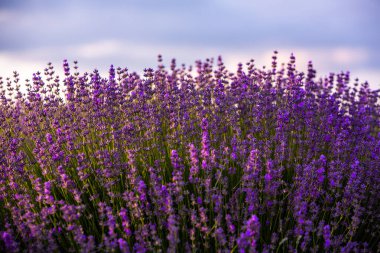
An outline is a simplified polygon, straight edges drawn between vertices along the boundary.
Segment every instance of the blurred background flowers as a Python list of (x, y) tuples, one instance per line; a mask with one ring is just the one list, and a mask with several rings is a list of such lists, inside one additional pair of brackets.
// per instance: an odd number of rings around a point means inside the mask
[(351, 71), (352, 79), (359, 77), (360, 81), (368, 81), (373, 89), (380, 88), (380, 34), (377, 29), (380, 22), (380, 2), (375, 0), (325, 0), (313, 1), (291, 0), (287, 1), (279, 0), (258, 1), (254, 0), (163, 0), (159, 1), (151, 0), (128, 1), (116, 0), (111, 1), (89, 0), (76, 1), (72, 0), (60, 1), (36, 0), (0, 0), (0, 76), (6, 77), (11, 76), (14, 69), (21, 73), (21, 79), (30, 78), (32, 73), (45, 68), (47, 62), (52, 62), (59, 70), (64, 58), (70, 61), (78, 60), (81, 71), (90, 71), (97, 67), (102, 72), (106, 72), (111, 64), (128, 68), (133, 71), (141, 72), (144, 68), (157, 66), (156, 57), (160, 52), (164, 57), (164, 64), (169, 65), (170, 59), (175, 57), (179, 63), (190, 65), (196, 60), (222, 55), (227, 67), (233, 70), (238, 62), (245, 62), (253, 58), (258, 66), (265, 65), (270, 66), (272, 50), (278, 50), (280, 63), (287, 60), (292, 52), (297, 56), (297, 66), (306, 70), (307, 62), (312, 59), (319, 75), (326, 75), (330, 72)]

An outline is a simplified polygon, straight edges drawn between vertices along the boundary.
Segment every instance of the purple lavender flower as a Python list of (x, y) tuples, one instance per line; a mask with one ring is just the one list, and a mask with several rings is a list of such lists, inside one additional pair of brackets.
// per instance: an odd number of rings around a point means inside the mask
[(169, 242), (169, 245), (168, 252), (176, 252), (179, 242), (179, 233), (178, 235), (179, 229), (177, 223), (177, 219), (175, 215), (169, 215), (168, 221), (167, 224), (169, 233), (168, 234), (167, 238)]
[(52, 188), (51, 183), (52, 182), (48, 181), (44, 183), (44, 192), (43, 190), (45, 200), (47, 203), (52, 204), (54, 201), (54, 197), (52, 195), (51, 190)]
[(259, 235), (260, 228), (260, 224), (257, 216), (256, 215), (252, 215), (252, 217), (246, 222), (245, 227), (245, 231), (243, 231), (240, 235), (238, 240), (237, 241), (239, 249), (239, 252), (246, 252), (247, 249), (252, 252), (256, 252), (257, 245), (256, 243), (259, 238), (260, 234)]
[(8, 233), (4, 231), (2, 232), (0, 232), (2, 241), (4, 242), (6, 251), (9, 252), (18, 252), (19, 250), (18, 245), (16, 241), (14, 241), (13, 237)]
[(57, 77), (51, 63), (42, 72), (36, 72), (30, 81), (20, 82), (18, 73), (7, 79), (0, 79), (0, 252), (39, 252), (46, 251), (95, 252), (99, 251), (142, 252), (228, 252), (232, 251), (249, 252), (294, 252), (299, 251), (376, 252), (380, 228), (378, 209), (380, 186), (380, 134), (379, 91), (373, 91), (367, 82), (352, 80), (349, 72), (332, 73), (325, 77), (317, 77), (313, 64), (309, 61), (306, 74), (297, 69), (295, 55), (291, 55), (288, 63), (280, 64), (275, 51), (270, 68), (257, 68), (253, 60), (238, 64), (236, 73), (227, 69), (221, 58), (196, 61), (194, 66), (178, 65), (174, 59), (166, 69), (160, 56), (157, 69), (147, 68), (141, 74), (111, 65), (107, 76), (102, 77), (99, 71), (79, 73), (77, 63), (63, 62), (64, 78)]
[(119, 248), (122, 253), (128, 253), (130, 252), (128, 244), (124, 239), (120, 238), (119, 237), (118, 242)]
[(210, 143), (208, 131), (208, 122), (207, 118), (203, 118), (202, 121), (201, 125), (202, 131), (202, 148), (201, 152), (202, 162), (202, 169), (207, 170), (209, 169), (209, 165), (210, 149)]
[(330, 232), (331, 234), (330, 227), (329, 225), (325, 225), (323, 228), (323, 232), (324, 244), (324, 248), (326, 251), (329, 250), (329, 249), (331, 245)]
[(131, 236), (132, 234), (132, 232), (130, 228), (130, 223), (129, 218), (128, 218), (126, 209), (122, 208), (120, 211), (119, 215), (120, 215), (122, 222), (122, 227), (124, 232), (126, 236)]
[(192, 183), (196, 183), (196, 179), (199, 172), (199, 167), (198, 162), (199, 164), (197, 150), (193, 144), (190, 144), (189, 146), (191, 165), (189, 179), (190, 182)]

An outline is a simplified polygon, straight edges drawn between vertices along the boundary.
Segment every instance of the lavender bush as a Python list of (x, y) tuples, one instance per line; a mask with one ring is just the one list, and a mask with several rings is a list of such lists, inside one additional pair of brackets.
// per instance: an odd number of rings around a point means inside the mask
[[(236, 73), (228, 72), (220, 58), (214, 63), (212, 59), (196, 62), (194, 70), (183, 66), (177, 67), (174, 59), (169, 69), (164, 68), (160, 55), (157, 70), (145, 69), (143, 77), (126, 69), (110, 67), (108, 78), (101, 77), (98, 71), (80, 74), (75, 61), (71, 71), (68, 62), (64, 61), (64, 79), (57, 77), (50, 63), (43, 74), (35, 73), (31, 81), (20, 84), (17, 72), (12, 79), (0, 80), (0, 251), (5, 252), (375, 252), (380, 246), (380, 117), (379, 94), (357, 80), (350, 85), (349, 73), (332, 74), (328, 77), (318, 79), (310, 61), (307, 73), (297, 71), (293, 54), (287, 65), (278, 65), (275, 51), (271, 68), (256, 68), (252, 59), (244, 69), (241, 63)], [(20, 89), (20, 85), (27, 86), (26, 95)], [(60, 83), (64, 85), (62, 93)]]

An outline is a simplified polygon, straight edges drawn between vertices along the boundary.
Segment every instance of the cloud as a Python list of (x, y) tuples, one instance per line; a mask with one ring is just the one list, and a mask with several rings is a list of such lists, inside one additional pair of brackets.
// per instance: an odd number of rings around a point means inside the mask
[[(59, 1), (33, 0), (23, 4), (18, 3), (19, 7), (12, 9), (18, 15), (11, 17), (9, 25), (0, 26), (0, 47), (5, 48), (14, 48), (18, 49), (57, 45), (65, 45), (111, 39), (128, 40), (139, 42), (148, 41), (154, 43), (173, 43), (185, 45), (190, 42), (194, 45), (199, 45), (209, 47), (228, 47), (232, 49), (237, 47), (254, 45), (256, 46), (265, 45), (273, 47), (282, 46), (312, 47), (331, 46), (345, 46), (349, 47), (358, 46), (377, 48), (380, 37), (377, 32), (376, 21), (380, 21), (377, 14), (371, 14), (365, 4), (359, 6), (353, 1), (321, 1), (307, 2), (298, 0), (282, 1), (278, 0), (262, 1), (237, 0), (183, 1), (164, 0), (163, 4), (152, 0), (134, 1), (118, 1), (112, 4), (102, 1)], [(362, 0), (366, 2), (371, 0)]]
[(335, 63), (340, 64), (360, 64), (364, 63), (369, 60), (369, 51), (362, 48), (335, 48), (331, 53), (331, 58)]
[(35, 59), (31, 60), (28, 60), (18, 57), (17, 54), (7, 53), (0, 53), (0, 67), (1, 73), (0, 75), (8, 76), (15, 71), (21, 72), (25, 71), (28, 72), (32, 69), (34, 69), (39, 65), (42, 63)]
[(355, 69), (350, 73), (351, 75), (351, 79), (353, 80), (356, 78), (358, 78), (361, 83), (367, 81), (370, 85), (371, 88), (376, 89), (380, 89), (380, 69)]
[(359, 3), (353, 0), (321, 1), (307, 2), (299, 0), (284, 1), (280, 0), (261, 1), (257, 0), (185, 0), (181, 1), (165, 0), (159, 2), (152, 0), (130, 1), (115, 0), (112, 4), (101, 0), (65, 1), (32, 0), (28, 1), (14, 0), (0, 0), (0, 76), (11, 76), (14, 69), (19, 70), (23, 76), (30, 77), (33, 72), (43, 69), (50, 60), (59, 71), (63, 59), (79, 60), (80, 69), (90, 71), (96, 67), (105, 74), (110, 64), (128, 68), (133, 71), (140, 71), (147, 67), (155, 67), (157, 54), (162, 54), (168, 66), (171, 58), (176, 58), (178, 63), (193, 64), (195, 60), (222, 55), (226, 66), (234, 71), (238, 62), (244, 63), (254, 58), (257, 66), (271, 65), (272, 50), (276, 49), (280, 52), (279, 62), (287, 62), (292, 51), (297, 56), (297, 68), (306, 70), (308, 61), (312, 60), (319, 74), (349, 70), (353, 73), (370, 76), (370, 82), (379, 83), (377, 72), (380, 67), (379, 35), (376, 24), (380, 21), (379, 17), (380, 4), (372, 0), (364, 0)]
[(4, 9), (0, 9), (0, 24), (4, 23), (9, 22), (15, 18), (15, 15), (14, 11)]
[[(239, 62), (244, 63), (254, 58), (257, 67), (270, 66), (273, 51), (265, 47), (243, 47), (239, 48), (195, 46), (190, 43), (187, 45), (141, 42), (113, 39), (95, 41), (88, 43), (83, 43), (68, 45), (9, 52), (5, 51), (0, 52), (0, 76), (11, 76), (13, 70), (17, 69), (24, 76), (30, 77), (32, 73), (38, 70), (43, 70), (47, 62), (52, 62), (59, 71), (64, 58), (70, 61), (79, 60), (80, 70), (89, 71), (97, 68), (105, 74), (111, 64), (123, 67), (127, 67), (132, 71), (140, 72), (147, 67), (156, 67), (157, 54), (162, 54), (167, 66), (172, 58), (176, 58), (178, 64), (184, 63), (188, 65), (193, 65), (195, 60), (215, 57), (222, 55), (225, 64), (231, 71), (235, 71)], [(291, 53), (295, 54), (297, 60), (296, 65), (302, 72), (307, 70), (308, 61), (312, 60), (319, 75), (326, 75), (331, 72), (350, 71), (362, 80), (367, 80), (372, 84), (380, 84), (380, 67), (367, 68), (367, 64), (371, 59), (371, 53), (368, 49), (357, 47), (296, 47), (290, 48), (285, 47), (281, 48), (273, 48), (279, 51), (279, 62), (287, 62)]]

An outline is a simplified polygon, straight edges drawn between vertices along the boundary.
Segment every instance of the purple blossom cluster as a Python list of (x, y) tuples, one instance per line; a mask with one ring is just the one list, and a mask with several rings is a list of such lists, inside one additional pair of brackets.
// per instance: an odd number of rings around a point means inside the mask
[(0, 80), (0, 252), (376, 252), (380, 247), (380, 117), (379, 92), (370, 89), (368, 83), (351, 82), (349, 73), (332, 74), (324, 78), (318, 78), (311, 62), (306, 73), (297, 70), (295, 56), (291, 56), (288, 64), (278, 64), (275, 51), (271, 68), (256, 68), (253, 59), (244, 65), (239, 64), (236, 72), (229, 72), (221, 58), (195, 62), (194, 67), (177, 66), (174, 59), (167, 69), (159, 56), (157, 69), (145, 69), (142, 75), (111, 66), (107, 79), (96, 70), (91, 73), (79, 73), (76, 61), (72, 66), (64, 60), (64, 78), (57, 76), (51, 63), (43, 73), (36, 72), (31, 79), (21, 84), (17, 73), (11, 78)]

